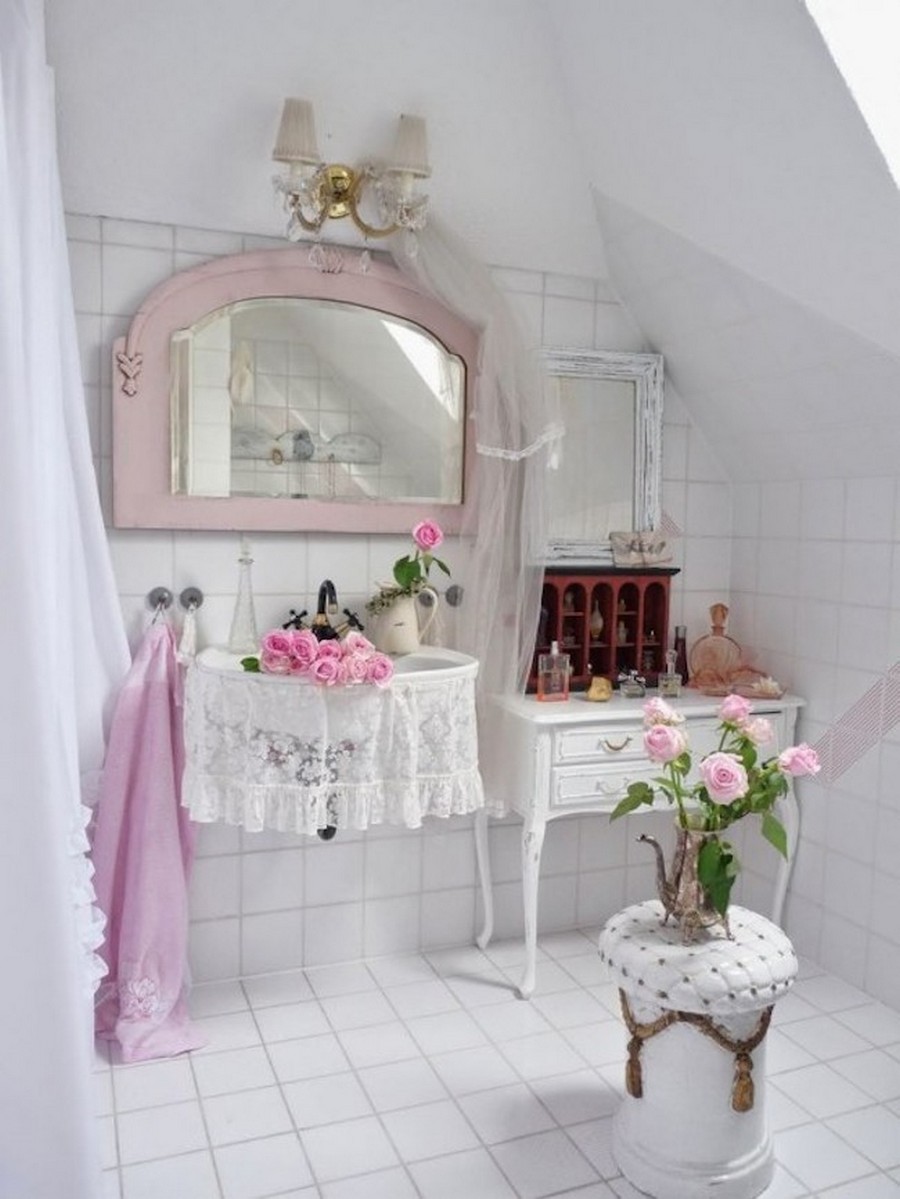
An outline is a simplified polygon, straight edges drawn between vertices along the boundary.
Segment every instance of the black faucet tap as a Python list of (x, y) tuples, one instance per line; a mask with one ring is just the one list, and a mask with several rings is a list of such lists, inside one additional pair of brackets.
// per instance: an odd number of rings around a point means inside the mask
[(337, 638), (339, 634), (330, 622), (328, 612), (336, 612), (338, 607), (334, 583), (329, 579), (325, 579), (320, 586), (318, 596), (317, 611), (311, 625), (312, 631), (319, 640), (328, 640)]

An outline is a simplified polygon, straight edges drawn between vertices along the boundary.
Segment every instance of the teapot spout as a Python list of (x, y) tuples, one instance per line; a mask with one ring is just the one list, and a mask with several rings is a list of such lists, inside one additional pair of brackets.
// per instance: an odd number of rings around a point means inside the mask
[(657, 840), (651, 836), (641, 833), (637, 840), (651, 845), (656, 856), (656, 876), (658, 896), (664, 907), (668, 910), (671, 905), (671, 887), (666, 876), (666, 872), (664, 854), (661, 846)]

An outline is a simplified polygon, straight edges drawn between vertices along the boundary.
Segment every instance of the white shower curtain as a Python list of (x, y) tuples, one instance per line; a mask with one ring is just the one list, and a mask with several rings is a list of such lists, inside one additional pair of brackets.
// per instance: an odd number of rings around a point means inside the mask
[(129, 662), (96, 493), (82, 392), (56, 158), (52, 79), (45, 60), (42, 0), (0, 0), (0, 547), (0, 829), (0, 937), (4, 966), (0, 985), (0, 1199), (95, 1199), (101, 1188), (92, 1094), (90, 1031), (98, 920), (92, 909), (80, 786), (102, 766), (104, 711)]

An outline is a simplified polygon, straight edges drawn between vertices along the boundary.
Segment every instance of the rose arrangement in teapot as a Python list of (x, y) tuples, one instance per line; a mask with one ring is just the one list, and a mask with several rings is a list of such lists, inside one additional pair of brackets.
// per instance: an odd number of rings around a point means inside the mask
[(659, 896), (667, 919), (673, 915), (680, 923), (686, 941), (700, 928), (719, 922), (727, 928), (727, 908), (739, 865), (731, 844), (721, 836), (722, 832), (748, 815), (760, 816), (762, 836), (786, 859), (788, 852), (786, 831), (774, 811), (777, 801), (787, 794), (791, 779), (820, 772), (817, 752), (805, 743), (789, 747), (776, 755), (762, 760), (759, 749), (774, 741), (774, 728), (767, 718), (754, 715), (749, 700), (732, 693), (719, 706), (719, 744), (698, 762), (696, 781), (689, 781), (693, 760), (683, 725), (684, 717), (663, 699), (655, 697), (644, 704), (644, 748), (650, 761), (662, 767), (662, 775), (651, 781), (634, 781), (611, 814), (613, 820), (662, 798), (675, 806), (678, 841), (670, 872), (666, 872), (661, 848), (654, 839), (643, 834), (639, 839), (652, 844), (657, 854)]

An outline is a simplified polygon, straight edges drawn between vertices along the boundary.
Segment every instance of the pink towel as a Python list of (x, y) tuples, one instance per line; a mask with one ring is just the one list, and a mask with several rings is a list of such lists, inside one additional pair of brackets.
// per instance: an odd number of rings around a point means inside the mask
[(180, 1053), (204, 1045), (206, 1040), (191, 1028), (187, 1007), (188, 884), (197, 829), (180, 803), (184, 753), (182, 722), (182, 673), (176, 658), (173, 632), (165, 621), (149, 626), (117, 700), (100, 789), (92, 847), (98, 905), (107, 917), (106, 940), (101, 950), (109, 974), (98, 990), (95, 1023), (98, 1036), (120, 1041), (123, 1061), (130, 1062)]

